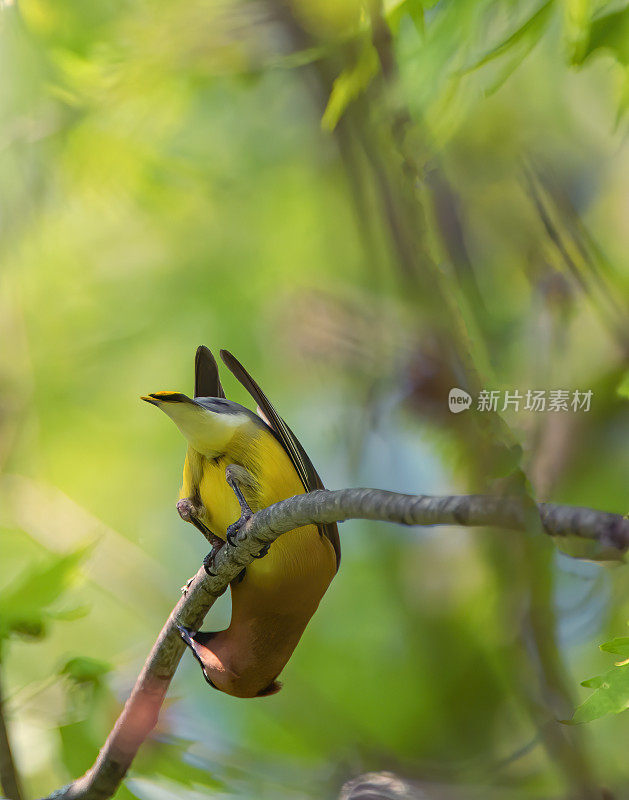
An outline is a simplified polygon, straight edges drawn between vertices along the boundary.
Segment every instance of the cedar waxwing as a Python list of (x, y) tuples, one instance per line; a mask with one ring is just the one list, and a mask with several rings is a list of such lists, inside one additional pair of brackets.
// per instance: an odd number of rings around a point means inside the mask
[[(221, 351), (222, 360), (258, 404), (259, 415), (225, 398), (214, 357), (204, 345), (197, 349), (195, 364), (195, 398), (172, 392), (159, 392), (142, 398), (162, 409), (176, 424), (188, 443), (178, 510), (182, 518), (198, 527), (214, 547), (203, 563), (209, 573), (214, 555), (251, 514), (283, 499), (324, 487), (303, 447), (243, 366), (228, 351)], [(180, 626), (181, 635), (202, 667), (206, 681), (215, 688), (237, 697), (265, 696), (277, 692), (281, 686), (276, 679), (290, 657), (337, 570), (340, 559), (340, 541), (335, 523), (324, 525), (308, 525), (283, 534), (231, 583), (232, 615), (228, 629), (214, 633), (195, 632)]]

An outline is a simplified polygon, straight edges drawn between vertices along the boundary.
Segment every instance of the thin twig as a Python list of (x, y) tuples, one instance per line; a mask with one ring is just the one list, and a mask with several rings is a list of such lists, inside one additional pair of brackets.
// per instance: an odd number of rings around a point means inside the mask
[(571, 535), (595, 540), (624, 552), (629, 546), (629, 519), (620, 515), (584, 508), (546, 504), (527, 509), (526, 501), (520, 498), (477, 495), (436, 497), (408, 495), (373, 489), (346, 489), (337, 491), (319, 490), (284, 500), (254, 514), (235, 537), (236, 546), (224, 545), (215, 559), (216, 576), (209, 578), (201, 568), (173, 610), (158, 637), (119, 718), (93, 765), (84, 776), (50, 795), (46, 800), (104, 800), (111, 797), (123, 779), (138, 749), (154, 727), (167, 690), (185, 648), (176, 628), (177, 623), (197, 630), (211, 606), (243, 568), (250, 564), (263, 545), (271, 543), (281, 534), (307, 524), (360, 519), (370, 519), (410, 525), (454, 525), (499, 527), (514, 530), (527, 530), (532, 515), (539, 518), (546, 533), (553, 536)]

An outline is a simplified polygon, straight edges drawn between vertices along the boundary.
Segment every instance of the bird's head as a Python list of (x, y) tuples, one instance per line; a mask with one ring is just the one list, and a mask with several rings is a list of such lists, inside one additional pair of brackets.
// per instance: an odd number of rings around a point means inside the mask
[(223, 398), (201, 397), (191, 398), (182, 393), (172, 392), (157, 392), (140, 398), (158, 407), (172, 419), (193, 449), (210, 458), (223, 454), (235, 434), (246, 426), (257, 425), (259, 421), (255, 415), (243, 406)]

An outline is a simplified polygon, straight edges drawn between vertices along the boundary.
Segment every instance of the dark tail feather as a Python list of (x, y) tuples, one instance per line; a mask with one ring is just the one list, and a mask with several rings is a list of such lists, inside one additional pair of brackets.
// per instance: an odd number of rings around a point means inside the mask
[(221, 384), (217, 364), (210, 350), (206, 346), (202, 345), (197, 348), (195, 359), (195, 389), (194, 393), (195, 397), (218, 397), (225, 398), (225, 394)]

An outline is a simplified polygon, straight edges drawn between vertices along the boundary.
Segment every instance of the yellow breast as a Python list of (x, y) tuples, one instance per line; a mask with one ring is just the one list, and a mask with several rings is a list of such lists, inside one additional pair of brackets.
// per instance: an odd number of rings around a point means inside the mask
[[(226, 481), (225, 470), (230, 463), (240, 464), (256, 479), (254, 488), (242, 486), (245, 497), (254, 512), (281, 500), (305, 492), (302, 483), (289, 457), (275, 437), (263, 429), (256, 429), (253, 435), (236, 437), (223, 457), (213, 460), (202, 458), (196, 468), (190, 458), (186, 459), (181, 497), (191, 496), (196, 484), (201, 502), (206, 510), (205, 523), (212, 532), (224, 540), (228, 526), (240, 517), (240, 509), (236, 497)], [(336, 571), (336, 559), (333, 547), (327, 538), (321, 536), (316, 526), (310, 525), (283, 534), (272, 544), (268, 554), (248, 567), (246, 583), (251, 588), (256, 587), (262, 592), (297, 591), (300, 596), (323, 594)]]

